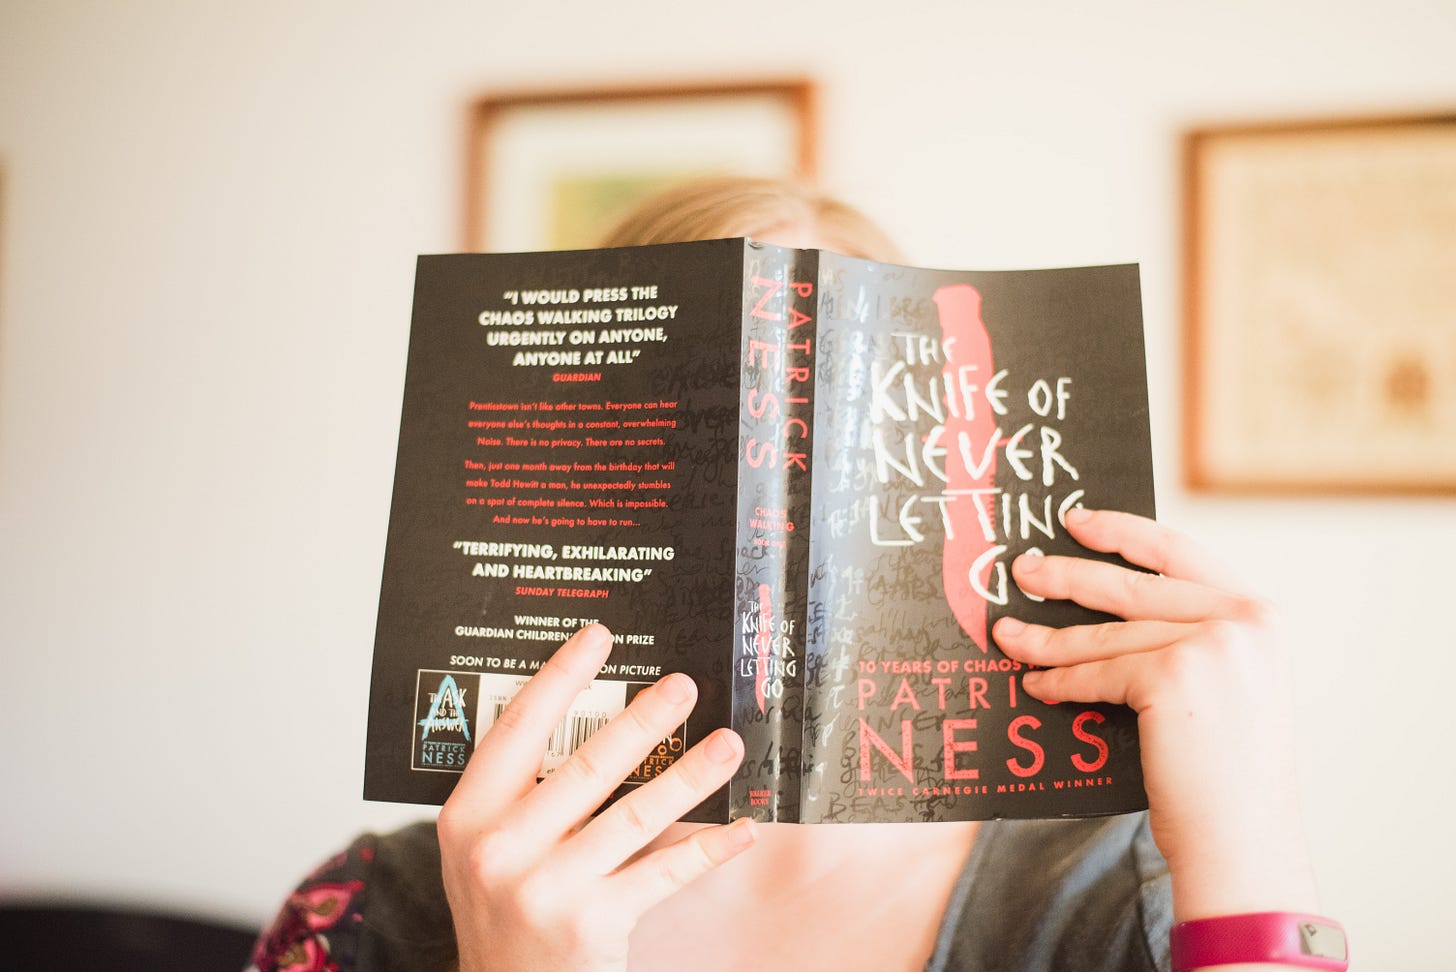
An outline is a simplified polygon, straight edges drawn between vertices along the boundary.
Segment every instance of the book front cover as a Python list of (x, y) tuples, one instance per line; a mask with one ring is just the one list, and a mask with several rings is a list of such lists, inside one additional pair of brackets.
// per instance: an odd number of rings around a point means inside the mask
[(1024, 551), (1096, 557), (1069, 538), (1060, 518), (1075, 505), (1154, 513), (1138, 269), (1134, 266), (980, 273), (937, 272), (823, 255), (818, 339), (809, 638), (805, 694), (804, 820), (925, 820), (1082, 815), (1124, 811), (1145, 805), (1134, 715), (1125, 707), (1039, 703), (1019, 690), (1024, 667), (1000, 654), (988, 632), (1003, 614), (1056, 627), (1107, 619), (1068, 603), (1030, 601), (1010, 579), (1010, 563)]

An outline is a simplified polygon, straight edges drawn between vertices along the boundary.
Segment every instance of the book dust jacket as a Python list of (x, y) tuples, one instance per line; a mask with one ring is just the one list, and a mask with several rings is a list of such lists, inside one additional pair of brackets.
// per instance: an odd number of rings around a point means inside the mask
[(1003, 614), (1056, 626), (1107, 620), (1069, 603), (1032, 602), (1010, 581), (1010, 561), (1027, 550), (1095, 557), (1068, 538), (1060, 518), (1075, 505), (1154, 513), (1138, 276), (1136, 266), (964, 273), (904, 267), (736, 240), (554, 253), (420, 257), (375, 647), (366, 760), (366, 799), (441, 804), (477, 743), (519, 687), (575, 629), (600, 621), (615, 634), (611, 659), (548, 741), (543, 774), (668, 671), (685, 671), (699, 686), (698, 707), (625, 781), (623, 791), (650, 781), (712, 729), (730, 725), (746, 739), (739, 776), (686, 818), (715, 822), (738, 816), (797, 822), (922, 821), (1105, 814), (1145, 807), (1133, 713), (1121, 707), (1039, 703), (1019, 691), (1024, 667), (1002, 656), (987, 632)]

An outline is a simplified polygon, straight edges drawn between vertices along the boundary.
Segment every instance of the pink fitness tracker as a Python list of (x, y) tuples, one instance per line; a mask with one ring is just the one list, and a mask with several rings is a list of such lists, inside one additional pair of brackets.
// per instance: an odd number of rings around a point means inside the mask
[(1276, 963), (1331, 972), (1345, 972), (1348, 967), (1348, 949), (1344, 929), (1338, 922), (1323, 917), (1282, 912), (1267, 912), (1213, 917), (1177, 923), (1171, 931), (1171, 953), (1174, 972), (1184, 972), (1205, 967), (1241, 963)]

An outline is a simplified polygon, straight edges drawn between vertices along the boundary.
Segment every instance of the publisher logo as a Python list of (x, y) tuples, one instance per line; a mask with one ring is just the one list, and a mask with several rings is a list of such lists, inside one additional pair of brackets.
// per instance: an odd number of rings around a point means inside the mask
[(658, 776), (673, 764), (686, 748), (687, 742), (686, 738), (687, 726), (684, 722), (674, 729), (665, 737), (658, 744), (628, 776), (625, 782), (632, 783), (646, 783)]
[(479, 682), (479, 674), (422, 670), (418, 671), (412, 753), (412, 767), (417, 770), (455, 772), (462, 771), (477, 739)]

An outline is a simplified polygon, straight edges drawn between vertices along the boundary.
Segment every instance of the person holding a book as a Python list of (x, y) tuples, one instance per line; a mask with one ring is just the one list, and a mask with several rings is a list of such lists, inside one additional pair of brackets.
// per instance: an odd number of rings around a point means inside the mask
[[(609, 658), (612, 636), (598, 625), (576, 632), (525, 686), (478, 745), (437, 822), (362, 839), (303, 883), (258, 943), (253, 964), (260, 972), (301, 969), (382, 970), (839, 968), (877, 970), (1111, 970), (1342, 968), (1343, 932), (1320, 917), (1295, 794), (1283, 633), (1275, 611), (1211, 556), (1168, 526), (1129, 513), (1068, 510), (1065, 527), (1087, 549), (1115, 554), (1144, 571), (1079, 557), (1021, 555), (1012, 566), (1013, 581), (1030, 596), (1072, 601), (1124, 620), (1054, 629), (1001, 617), (991, 634), (1007, 657), (1041, 667), (1022, 678), (1023, 691), (1043, 701), (1125, 704), (1137, 712), (1148, 812), (1096, 819), (828, 826), (682, 824), (678, 819), (728, 781), (744, 758), (742, 741), (727, 728), (712, 732), (658, 777), (596, 813), (647, 754), (692, 712), (697, 687), (683, 674), (662, 677), (540, 783), (537, 779), (546, 737)], [(886, 261), (899, 259), (885, 235), (858, 211), (798, 184), (723, 177), (686, 184), (643, 205), (603, 242), (613, 246), (742, 236)]]

